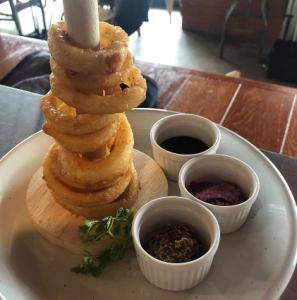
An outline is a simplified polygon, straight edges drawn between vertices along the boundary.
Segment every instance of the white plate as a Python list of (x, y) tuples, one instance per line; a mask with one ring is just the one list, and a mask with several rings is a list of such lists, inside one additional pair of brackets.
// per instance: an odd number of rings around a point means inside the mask
[[(181, 293), (174, 293), (161, 290), (148, 283), (139, 271), (133, 251), (122, 261), (109, 267), (100, 278), (74, 274), (69, 271), (70, 267), (78, 263), (79, 258), (43, 240), (31, 225), (25, 207), (25, 198), (26, 188), (32, 175), (40, 165), (51, 139), (42, 133), (38, 133), (21, 143), (2, 159), (0, 166), (0, 289), (3, 299), (11, 300), (40, 299), (44, 300), (65, 299), (69, 300), (100, 299), (205, 299), (277, 299), (285, 288), (294, 270), (296, 259), (297, 232), (295, 203), (287, 184), (277, 170), (264, 155), (252, 145), (237, 135), (221, 127), (222, 136), (221, 145), (218, 152), (235, 156), (250, 164), (259, 175), (261, 186), (259, 198), (253, 208), (246, 224), (238, 231), (232, 234), (223, 236), (211, 270), (206, 279), (197, 287)], [(160, 118), (171, 112), (154, 110), (135, 110), (127, 113), (133, 128), (136, 148), (151, 155), (148, 132), (152, 124)], [(170, 194), (178, 194), (177, 186), (171, 182), (170, 187)]]

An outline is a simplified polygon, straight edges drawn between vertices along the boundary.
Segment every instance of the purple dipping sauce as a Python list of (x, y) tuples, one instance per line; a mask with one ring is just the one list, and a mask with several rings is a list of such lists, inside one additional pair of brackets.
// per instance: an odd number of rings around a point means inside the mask
[(227, 182), (210, 182), (206, 181), (200, 182), (192, 181), (188, 187), (189, 192), (197, 198), (203, 201), (211, 204), (223, 206), (227, 206), (239, 204), (246, 200), (243, 193), (236, 184), (231, 183)]

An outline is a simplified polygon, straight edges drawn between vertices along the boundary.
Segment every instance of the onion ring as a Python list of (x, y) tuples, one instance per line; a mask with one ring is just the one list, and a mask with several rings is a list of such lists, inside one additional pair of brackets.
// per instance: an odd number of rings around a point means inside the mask
[(78, 91), (84, 93), (91, 94), (89, 93), (98, 94), (102, 94), (103, 90), (109, 89), (114, 86), (118, 86), (122, 83), (126, 81), (130, 74), (133, 70), (132, 66), (133, 66), (132, 56), (130, 52), (129, 52), (125, 62), (121, 70), (114, 73), (102, 76), (98, 75), (82, 73), (70, 71), (60, 66), (56, 63), (52, 57), (50, 59), (50, 63), (52, 72), (57, 79), (61, 84)]
[(63, 206), (68, 204), (72, 206), (90, 207), (91, 208), (95, 206), (111, 203), (122, 194), (129, 184), (131, 179), (132, 174), (131, 167), (129, 169), (126, 174), (122, 176), (116, 181), (114, 185), (95, 191), (87, 192), (76, 189), (70, 188), (65, 185), (55, 177), (55, 175), (51, 172), (51, 168), (50, 161), (47, 156), (44, 161), (43, 168), (43, 175), (46, 182), (49, 188), (53, 193), (54, 195), (58, 195), (57, 200)]
[(99, 130), (105, 127), (112, 122), (116, 121), (120, 114), (103, 114), (99, 115), (89, 114), (80, 114), (64, 112), (58, 109), (58, 105), (62, 103), (57, 97), (55, 97), (50, 90), (46, 95), (41, 98), (40, 107), (47, 121), (52, 128), (61, 132), (68, 134), (77, 135), (91, 133), (95, 131)]
[(90, 186), (93, 184), (98, 184), (106, 182), (113, 181), (117, 178), (125, 174), (130, 167), (130, 163), (133, 149), (133, 134), (126, 116), (124, 116), (119, 128), (113, 147), (112, 147), (110, 155), (103, 159), (98, 159), (90, 161), (74, 153), (68, 151), (56, 145), (49, 150), (53, 174), (61, 181), (66, 183), (71, 186), (75, 186), (78, 184), (85, 186)]
[(51, 74), (50, 79), (52, 92), (59, 98), (65, 102), (68, 105), (76, 108), (79, 113), (96, 114), (111, 114), (120, 112), (124, 112), (136, 107), (145, 100), (146, 93), (146, 82), (141, 75), (135, 83), (135, 85), (118, 92), (112, 95), (100, 96), (95, 94), (91, 94), (87, 95), (76, 91), (60, 84), (55, 77)]
[[(136, 170), (132, 167), (132, 176), (129, 184), (125, 191), (116, 199), (112, 202), (107, 204), (98, 205), (93, 207), (79, 206), (74, 206), (70, 204), (63, 199), (64, 207), (65, 208), (70, 211), (77, 215), (81, 215), (89, 219), (100, 219), (107, 216), (114, 216), (119, 208), (123, 207), (127, 208), (131, 208), (137, 199), (138, 189), (139, 188)], [(60, 195), (53, 194), (53, 195), (57, 202), (61, 202)]]
[(48, 34), (48, 44), (50, 52), (53, 57), (58, 64), (69, 70), (85, 73), (100, 74), (113, 73), (120, 70), (128, 54), (128, 37), (124, 30), (117, 26), (114, 26), (104, 22), (100, 22), (100, 49), (82, 49), (71, 45), (67, 35), (65, 23), (63, 22), (58, 22), (50, 27)]
[(88, 160), (91, 160), (102, 159), (110, 155), (111, 150), (113, 146), (115, 140), (115, 136), (111, 138), (104, 147), (100, 148), (93, 152), (90, 152), (82, 154), (82, 157)]
[(119, 119), (113, 122), (107, 126), (95, 132), (82, 135), (71, 135), (62, 133), (51, 127), (49, 123), (45, 122), (42, 127), (44, 132), (49, 135), (53, 137), (62, 147), (72, 152), (83, 154), (95, 151), (99, 148), (105, 147), (105, 146), (116, 134), (118, 130), (121, 118), (117, 118)]

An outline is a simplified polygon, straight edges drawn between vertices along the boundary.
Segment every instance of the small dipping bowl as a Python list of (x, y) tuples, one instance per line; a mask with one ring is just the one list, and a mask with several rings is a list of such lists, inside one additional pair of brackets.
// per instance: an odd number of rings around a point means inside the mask
[[(137, 258), (138, 264), (143, 274), (148, 281), (160, 288), (172, 291), (179, 291), (188, 289), (193, 287), (203, 280), (208, 273), (219, 244), (220, 238), (219, 226), (215, 217), (207, 208), (197, 202), (187, 198), (172, 196), (168, 196), (150, 201), (138, 210), (134, 218), (132, 226), (132, 236)], [(204, 241), (206, 252), (201, 256), (191, 261), (180, 263), (170, 263), (159, 260), (152, 256), (144, 249), (144, 245), (154, 232), (167, 224), (173, 223), (179, 223), (188, 226)]]
[[(190, 160), (184, 164), (180, 171), (178, 185), (182, 196), (195, 200), (210, 209), (216, 217), (220, 226), (221, 233), (230, 233), (240, 228), (246, 220), (253, 204), (256, 200), (259, 192), (260, 186), (259, 180), (257, 175), (252, 168), (242, 161), (233, 157), (225, 155), (214, 154), (212, 155), (198, 157)], [(245, 201), (238, 204), (225, 206), (213, 204), (200, 200), (190, 193), (188, 189), (191, 182), (212, 182), (231, 183), (236, 185), (243, 194)]]
[[(200, 116), (189, 114), (175, 114), (162, 118), (153, 125), (150, 131), (150, 139), (152, 147), (154, 159), (159, 164), (166, 174), (169, 179), (177, 181), (179, 172), (183, 164), (191, 158), (207, 154), (215, 154), (219, 146), (221, 136), (220, 131), (216, 125), (212, 121)], [(195, 138), (205, 143), (208, 147), (205, 151), (192, 154), (180, 154), (165, 150), (160, 145), (166, 140), (173, 137), (179, 137), (184, 136)]]

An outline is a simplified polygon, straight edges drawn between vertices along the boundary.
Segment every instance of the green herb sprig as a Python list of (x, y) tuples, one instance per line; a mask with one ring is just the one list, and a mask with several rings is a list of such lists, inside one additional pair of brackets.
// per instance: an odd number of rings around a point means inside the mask
[(132, 245), (131, 227), (134, 215), (133, 209), (123, 208), (119, 208), (115, 217), (109, 216), (99, 220), (87, 220), (84, 224), (79, 227), (80, 239), (84, 244), (89, 245), (95, 243), (107, 235), (111, 240), (111, 246), (99, 255), (93, 255), (86, 251), (87, 256), (84, 256), (80, 264), (71, 269), (72, 272), (84, 274), (90, 274), (96, 277), (98, 277), (107, 266), (112, 262), (121, 260), (124, 256), (126, 252)]

